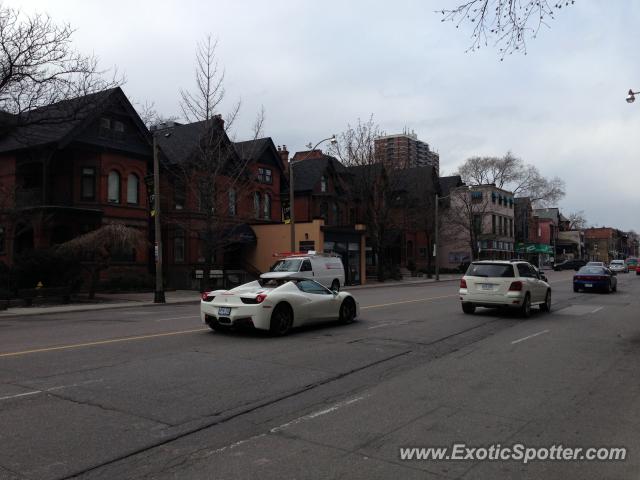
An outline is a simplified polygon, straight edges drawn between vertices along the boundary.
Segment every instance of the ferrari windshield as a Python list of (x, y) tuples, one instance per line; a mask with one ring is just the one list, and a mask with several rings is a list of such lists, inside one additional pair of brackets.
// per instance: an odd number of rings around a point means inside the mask
[(272, 266), (271, 271), (274, 272), (298, 272), (302, 261), (301, 259), (284, 259), (286, 260), (281, 260), (277, 262)]

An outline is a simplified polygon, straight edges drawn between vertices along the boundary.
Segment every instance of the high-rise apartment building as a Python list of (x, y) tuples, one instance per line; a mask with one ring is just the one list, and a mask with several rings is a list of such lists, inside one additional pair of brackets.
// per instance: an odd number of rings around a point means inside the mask
[(439, 170), (439, 154), (432, 151), (427, 143), (419, 140), (416, 133), (406, 131), (400, 134), (388, 135), (381, 136), (375, 139), (375, 153), (378, 160), (388, 165), (393, 165), (402, 168), (408, 168), (420, 166), (433, 166), (438, 174)]

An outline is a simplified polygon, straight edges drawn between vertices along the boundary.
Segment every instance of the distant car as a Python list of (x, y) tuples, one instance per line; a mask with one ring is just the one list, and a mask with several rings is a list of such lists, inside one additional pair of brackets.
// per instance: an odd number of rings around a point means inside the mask
[(252, 327), (257, 329), (270, 331), (273, 335), (286, 335), (292, 328), (305, 324), (322, 321), (333, 321), (338, 320), (343, 323), (350, 323), (359, 315), (359, 305), (353, 296), (346, 292), (332, 291), (316, 281), (306, 278), (293, 278), (282, 279), (263, 279), (245, 284), (230, 290), (220, 290), (203, 293), (201, 299), (201, 321), (214, 330), (223, 330), (233, 327)]
[(612, 260), (609, 265), (609, 269), (613, 272), (620, 273), (628, 273), (629, 271), (628, 265), (626, 264), (624, 260)]
[(629, 270), (632, 271), (636, 271), (637, 274), (640, 275), (638, 262), (638, 258), (632, 257), (630, 257), (626, 259), (626, 263)]
[(606, 267), (604, 263), (605, 262), (597, 261), (591, 261), (587, 263), (586, 266), (591, 266)]
[(566, 260), (553, 266), (553, 271), (570, 270), (578, 270), (582, 267), (586, 265), (586, 261), (577, 259), (571, 260)]
[(280, 259), (271, 267), (270, 271), (261, 275), (261, 279), (306, 278), (310, 278), (320, 283), (331, 290), (339, 291), (345, 282), (345, 278), (344, 267), (340, 256), (335, 254), (327, 254), (312, 252), (305, 253), (282, 254)]
[(525, 261), (477, 261), (472, 263), (460, 282), (459, 294), (463, 312), (470, 315), (475, 312), (476, 307), (497, 308), (506, 307), (519, 309), (523, 317), (531, 316), (531, 305), (539, 305), (541, 311), (547, 312), (551, 310), (551, 288), (532, 265)]
[(581, 268), (573, 277), (573, 289), (575, 293), (581, 290), (600, 290), (609, 293), (617, 291), (617, 280), (615, 272), (601, 266), (593, 266), (587, 265)]

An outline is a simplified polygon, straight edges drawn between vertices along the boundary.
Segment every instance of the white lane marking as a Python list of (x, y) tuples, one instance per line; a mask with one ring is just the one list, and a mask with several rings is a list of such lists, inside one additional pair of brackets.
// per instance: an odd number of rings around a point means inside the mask
[(391, 323), (380, 323), (382, 324), (373, 325), (375, 326), (368, 327), (368, 329), (374, 329), (383, 327), (391, 325)]
[(187, 316), (171, 317), (159, 319), (155, 319), (156, 322), (159, 322), (173, 320), (183, 319), (198, 318), (199, 320), (200, 316), (198, 315), (191, 315)]
[(339, 402), (332, 406), (325, 409), (308, 414), (276, 427), (272, 428), (269, 432), (272, 433), (276, 433), (296, 424), (319, 417), (338, 410), (339, 409), (362, 400), (368, 396), (366, 395), (364, 396), (357, 397), (341, 402)]
[(597, 312), (603, 309), (605, 307), (601, 306), (596, 308), (590, 312), (588, 312), (592, 314)]
[[(365, 395), (363, 396), (357, 397), (337, 403), (332, 406), (325, 409), (308, 414), (276, 427), (270, 429), (268, 433), (277, 433), (291, 426), (335, 411), (346, 406), (364, 399), (369, 395)], [(267, 433), (260, 433), (262, 434), (255, 435), (246, 439), (238, 441), (220, 448), (208, 452), (203, 456), (208, 456), (214, 454), (223, 452), (232, 449), (249, 442), (266, 436)]]
[(33, 391), (19, 394), (1, 397), (0, 396), (0, 401), (9, 399), (21, 397), (25, 396), (34, 395), (43, 392), (38, 390), (39, 391)]
[(529, 339), (549, 332), (549, 330), (544, 330), (534, 334), (515, 340), (510, 343), (512, 344), (516, 344)]
[(0, 397), (0, 401), (16, 398), (50, 392), (67, 388), (70, 388), (78, 386), (85, 385), (92, 383), (103, 382), (102, 378), (97, 380), (91, 380), (83, 382), (67, 385), (52, 387), (47, 389), (41, 390), (36, 390), (19, 394), (12, 395)]

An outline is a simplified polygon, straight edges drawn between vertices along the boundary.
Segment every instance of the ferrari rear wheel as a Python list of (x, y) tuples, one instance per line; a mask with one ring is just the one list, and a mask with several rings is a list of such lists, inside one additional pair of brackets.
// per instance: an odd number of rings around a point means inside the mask
[(353, 299), (347, 297), (343, 302), (340, 308), (339, 319), (340, 322), (346, 324), (351, 323), (354, 321), (356, 313), (356, 308)]
[(270, 331), (272, 335), (283, 336), (289, 333), (292, 327), (293, 321), (293, 315), (290, 306), (281, 304), (281, 305), (276, 306), (272, 314), (270, 324)]

